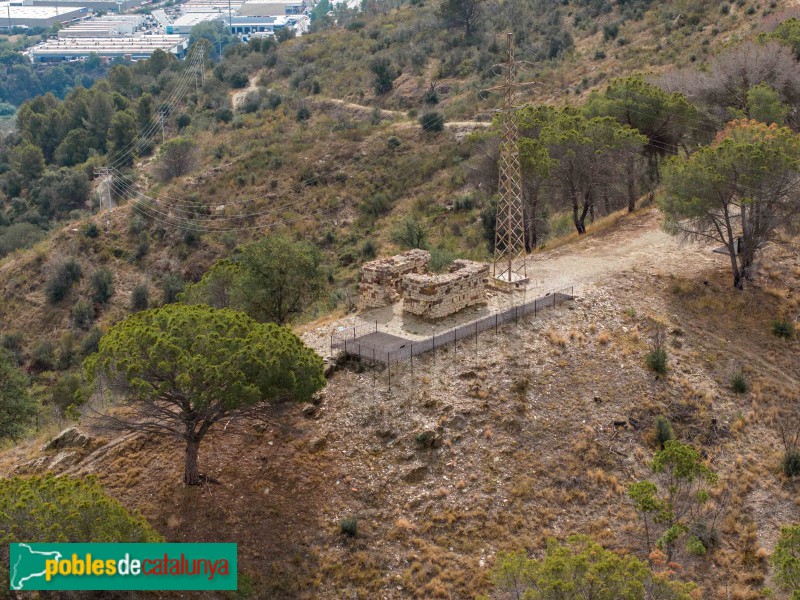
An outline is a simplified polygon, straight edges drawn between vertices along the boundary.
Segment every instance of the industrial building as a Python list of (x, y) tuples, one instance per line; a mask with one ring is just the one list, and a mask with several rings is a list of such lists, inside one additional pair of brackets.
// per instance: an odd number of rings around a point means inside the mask
[(244, 36), (248, 36), (260, 34), (269, 36), (284, 28), (288, 27), (294, 29), (299, 33), (303, 33), (307, 32), (310, 21), (309, 17), (302, 15), (294, 16), (270, 16), (264, 17), (242, 16), (234, 16), (231, 20), (230, 25), (233, 33)]
[(129, 37), (91, 38), (67, 37), (49, 40), (26, 50), (33, 62), (53, 62), (80, 59), (94, 53), (106, 60), (121, 58), (134, 61), (149, 58), (153, 52), (157, 49), (182, 57), (187, 49), (188, 37), (179, 35), (141, 35)]
[(80, 22), (60, 30), (58, 34), (59, 38), (68, 37), (98, 38), (131, 36), (146, 25), (147, 21), (143, 15), (109, 15)]
[(305, 0), (246, 0), (240, 10), (240, 16), (263, 17), (272, 16), (299, 15), (304, 13), (306, 8), (306, 4)]
[(90, 12), (105, 11), (111, 11), (120, 12), (141, 6), (145, 0), (50, 0), (25, 0), (30, 2), (32, 6), (53, 6), (61, 8), (66, 7), (74, 7), (78, 6), (88, 8)]
[(83, 5), (67, 7), (59, 6), (25, 6), (13, 5), (9, 2), (0, 2), (0, 28), (7, 31), (15, 27), (38, 28), (48, 28), (57, 23), (63, 24), (83, 18), (87, 15), (87, 9)]
[(166, 32), (169, 34), (190, 34), (193, 27), (198, 24), (207, 21), (222, 20), (225, 15), (220, 12), (189, 12), (177, 18), (171, 23), (166, 26)]

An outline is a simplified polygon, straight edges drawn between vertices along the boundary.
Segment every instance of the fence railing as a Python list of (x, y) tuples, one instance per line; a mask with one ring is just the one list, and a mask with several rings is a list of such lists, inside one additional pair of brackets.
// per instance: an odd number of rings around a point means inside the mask
[(435, 352), (437, 348), (452, 344), (457, 345), (459, 341), (475, 338), (476, 342), (479, 334), (493, 328), (497, 330), (499, 326), (529, 315), (535, 316), (542, 311), (555, 307), (574, 298), (573, 288), (569, 287), (547, 294), (532, 301), (514, 306), (510, 308), (440, 333), (434, 333), (431, 337), (418, 340), (404, 339), (398, 336), (393, 336), (391, 345), (380, 344), (379, 339), (371, 339), (370, 334), (380, 334), (377, 322), (364, 324), (336, 332), (331, 337), (331, 350), (340, 349), (346, 354), (390, 365), (397, 362), (408, 360), (429, 352)]

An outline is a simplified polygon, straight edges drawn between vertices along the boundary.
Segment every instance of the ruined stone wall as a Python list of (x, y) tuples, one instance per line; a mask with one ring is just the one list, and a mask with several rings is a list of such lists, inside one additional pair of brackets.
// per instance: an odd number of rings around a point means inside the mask
[(429, 251), (414, 249), (392, 257), (377, 260), (367, 263), (362, 267), (361, 280), (359, 286), (359, 309), (377, 308), (390, 305), (399, 300), (402, 292), (402, 276), (412, 273), (426, 273), (430, 257)]
[(428, 319), (439, 319), (455, 313), (467, 307), (486, 303), (486, 284), (489, 274), (488, 264), (464, 260), (455, 260), (448, 273), (436, 275), (411, 273), (403, 277), (403, 286), (404, 298), (403, 311)]

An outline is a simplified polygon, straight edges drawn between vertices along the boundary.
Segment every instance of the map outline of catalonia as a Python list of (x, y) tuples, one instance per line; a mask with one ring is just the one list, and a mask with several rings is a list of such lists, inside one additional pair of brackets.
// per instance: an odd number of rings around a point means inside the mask
[[(19, 566), (24, 554), (20, 553), (17, 558), (11, 571), (10, 584), (11, 589), (16, 590), (22, 590), (24, 582), (34, 578), (46, 576), (46, 570), (36, 573), (32, 573), (17, 581)], [(17, 545), (18, 553), (24, 546), (31, 555), (42, 555), (59, 561), (62, 557), (61, 553), (56, 551), (35, 551), (29, 544), (21, 543)]]

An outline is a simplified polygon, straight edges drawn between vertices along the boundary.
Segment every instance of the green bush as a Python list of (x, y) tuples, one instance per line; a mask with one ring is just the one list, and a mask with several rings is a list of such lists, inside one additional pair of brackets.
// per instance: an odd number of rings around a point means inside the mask
[(735, 393), (742, 394), (746, 393), (749, 388), (748, 381), (741, 368), (738, 368), (734, 373), (731, 378), (730, 384), (732, 389)]
[(401, 146), (402, 142), (400, 138), (396, 136), (390, 136), (387, 140), (387, 146), (391, 149), (395, 149)]
[(79, 263), (75, 259), (71, 258), (57, 266), (45, 285), (45, 295), (49, 302), (53, 304), (57, 303), (66, 297), (75, 282), (79, 281), (82, 275), (82, 270)]
[(659, 444), (659, 447), (663, 450), (667, 441), (676, 439), (671, 425), (668, 419), (662, 415), (660, 415), (655, 418), (654, 424), (655, 428), (656, 438)]
[(789, 450), (784, 455), (781, 466), (784, 473), (787, 477), (793, 477), (800, 476), (800, 451), (794, 450)]
[(424, 114), (420, 117), (419, 122), (423, 130), (427, 132), (439, 132), (443, 131), (445, 121), (443, 115), (437, 112), (429, 112)]
[(88, 329), (94, 321), (95, 315), (94, 305), (88, 300), (81, 299), (76, 302), (71, 311), (71, 318), (74, 326), (83, 329)]
[(31, 368), (37, 371), (41, 371), (52, 370), (55, 364), (55, 345), (50, 341), (43, 341), (35, 346), (31, 354)]
[(794, 335), (795, 331), (794, 325), (790, 321), (783, 319), (777, 319), (772, 322), (772, 333), (778, 337), (785, 338), (790, 338)]
[(113, 275), (109, 268), (100, 268), (92, 273), (90, 280), (90, 284), (92, 295), (92, 300), (97, 303), (106, 304), (114, 294)]
[(96, 224), (92, 222), (88, 222), (82, 227), (81, 232), (84, 237), (90, 239), (94, 239), (99, 237), (99, 230)]
[(389, 198), (383, 193), (379, 192), (365, 199), (359, 206), (359, 211), (365, 216), (371, 218), (377, 218), (386, 214), (392, 209), (392, 204)]
[(163, 541), (160, 535), (137, 513), (131, 514), (117, 501), (108, 496), (93, 476), (75, 478), (64, 476), (57, 477), (49, 473), (43, 476), (0, 478), (0, 566), (0, 583), (7, 591), (9, 587), (8, 576), (9, 544), (17, 542), (87, 542), (108, 543), (131, 542), (135, 543)]
[(98, 350), (100, 340), (102, 337), (102, 331), (97, 327), (93, 327), (85, 336), (81, 342), (81, 354), (84, 358), (92, 354)]
[(788, 591), (793, 591), (792, 600), (800, 599), (800, 523), (781, 527), (781, 533), (770, 560), (775, 572), (775, 579), (779, 586)]
[(653, 371), (659, 374), (664, 374), (667, 370), (667, 365), (668, 357), (666, 349), (662, 347), (663, 348), (654, 348), (647, 354), (645, 359), (648, 368)]
[(81, 381), (79, 376), (75, 374), (66, 374), (55, 382), (52, 386), (49, 400), (49, 404), (59, 407), (62, 411), (66, 411), (69, 406), (82, 404), (84, 400), (80, 397)]
[(357, 518), (353, 516), (344, 519), (340, 521), (340, 532), (345, 535), (349, 537), (356, 537), (357, 533)]
[(169, 274), (164, 279), (162, 283), (162, 290), (163, 296), (162, 300), (163, 304), (170, 304), (177, 301), (178, 294), (184, 290), (185, 286), (185, 282), (183, 278), (176, 274)]
[(407, 218), (392, 234), (392, 241), (405, 248), (413, 249), (416, 248), (424, 249), (426, 246), (428, 232), (419, 222), (412, 218)]
[(131, 310), (136, 311), (146, 310), (149, 305), (149, 289), (146, 283), (140, 283), (133, 288), (131, 296)]

